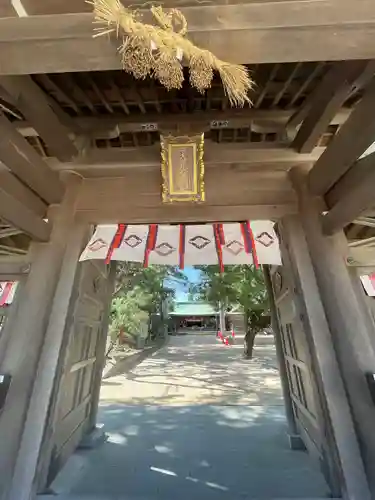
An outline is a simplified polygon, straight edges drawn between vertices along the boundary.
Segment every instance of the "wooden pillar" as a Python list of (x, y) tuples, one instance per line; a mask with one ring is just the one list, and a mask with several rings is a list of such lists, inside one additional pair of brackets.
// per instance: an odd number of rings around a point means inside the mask
[[(308, 249), (315, 272), (320, 294), (328, 321), (333, 343), (349, 402), (371, 490), (375, 495), (375, 435), (374, 431), (375, 409), (365, 377), (366, 373), (375, 371), (374, 334), (373, 323), (368, 310), (361, 301), (363, 300), (355, 286), (346, 266), (348, 248), (346, 239), (343, 233), (328, 237), (323, 234), (321, 221), (322, 201), (314, 197), (309, 193), (304, 172), (296, 168), (291, 171), (291, 179), (297, 193), (301, 220), (308, 245)], [(332, 394), (327, 394), (328, 402)], [(342, 418), (338, 421), (342, 426)]]
[[(265, 265), (263, 268), (264, 277), (270, 306), (271, 322), (275, 343), (277, 357), (279, 366), (279, 370), (282, 388), (284, 403), (288, 426), (288, 432), (290, 441), (290, 445), (293, 450), (295, 448), (294, 443), (297, 442), (298, 431), (293, 410), (293, 405), (291, 397), (285, 360), (282, 344), (281, 333), (277, 313), (269, 265)], [(301, 445), (295, 447), (301, 450)]]
[(287, 242), (298, 285), (299, 292), (304, 312), (301, 317), (308, 338), (313, 360), (313, 371), (315, 375), (321, 401), (323, 413), (319, 418), (322, 433), (327, 441), (327, 450), (333, 484), (337, 481), (336, 474), (340, 475), (339, 479), (345, 498), (358, 500), (371, 498), (349, 406), (344, 386), (331, 337), (328, 323), (322, 303), (304, 232), (298, 216), (288, 216), (282, 222), (282, 233)]
[[(49, 384), (53, 383), (54, 371), (53, 360), (46, 359), (49, 348), (55, 354), (59, 338), (59, 330), (62, 324), (62, 309), (59, 311), (56, 292), (63, 302), (64, 295), (67, 291), (69, 278), (63, 274), (67, 271), (67, 262), (74, 259), (71, 248), (72, 242), (77, 249), (77, 241), (81, 239), (82, 229), (74, 225), (75, 204), (78, 195), (80, 179), (75, 176), (67, 184), (66, 194), (60, 207), (50, 214), (54, 226), (49, 243), (33, 243), (30, 251), (31, 267), (29, 274), (21, 293), (17, 314), (8, 325), (12, 332), (0, 370), (13, 376), (5, 406), (0, 417), (0, 476), (7, 479), (0, 482), (0, 499), (29, 499), (32, 483), (35, 472), (35, 455), (38, 450), (33, 448), (44, 429), (44, 421), (48, 407), (48, 397)], [(56, 287), (63, 264), (64, 269), (56, 291)], [(65, 308), (65, 303), (60, 303), (60, 307)], [(45, 336), (47, 324), (49, 330)]]

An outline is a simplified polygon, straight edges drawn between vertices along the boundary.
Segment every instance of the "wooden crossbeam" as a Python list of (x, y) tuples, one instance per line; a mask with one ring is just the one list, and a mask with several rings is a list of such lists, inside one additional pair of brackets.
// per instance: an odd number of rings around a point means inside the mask
[(308, 177), (309, 187), (313, 194), (320, 195), (326, 194), (339, 178), (343, 176), (350, 167), (365, 151), (375, 141), (375, 116), (374, 112), (375, 102), (375, 78), (369, 86), (360, 102), (352, 112), (348, 119), (335, 136), (330, 144), (311, 170)]
[(342, 229), (346, 226), (351, 223), (366, 210), (375, 206), (375, 193), (374, 189), (375, 183), (375, 153), (371, 153), (352, 166), (349, 170), (326, 196), (327, 204), (331, 207), (329, 211), (323, 218), (323, 223), (324, 231), (328, 234), (332, 234)]
[(30, 268), (30, 261), (27, 256), (19, 255), (14, 255), (10, 256), (0, 256), (0, 279), (3, 281), (18, 281), (21, 277), (29, 272)]
[(32, 80), (30, 76), (25, 75), (23, 76), (2, 76), (0, 79), (0, 86), (13, 97), (13, 101), (18, 109), (33, 126), (44, 141), (52, 154), (62, 161), (66, 161), (72, 159), (78, 152), (72, 140), (69, 136), (69, 130), (60, 122), (58, 117), (51, 106), (47, 96), (36, 83)]
[[(245, 109), (230, 109), (219, 111), (212, 111), (175, 114), (169, 114), (149, 113), (145, 115), (128, 116), (116, 114), (100, 117), (79, 117), (70, 119), (74, 129), (78, 129), (94, 138), (116, 138), (120, 133), (131, 132), (147, 132), (169, 130), (167, 131), (178, 130), (183, 126), (189, 126), (193, 129), (202, 131), (249, 127), (255, 125), (258, 130), (273, 132), (281, 131), (293, 113), (293, 110), (261, 110), (249, 108)], [(13, 123), (23, 136), (34, 136), (39, 134), (32, 124), (26, 121), (20, 120)], [(350, 109), (342, 107), (331, 120), (331, 124), (340, 125), (345, 122), (350, 113)]]
[(326, 131), (329, 125), (339, 110), (354, 88), (358, 88), (367, 83), (374, 76), (375, 70), (375, 64), (361, 61), (345, 61), (334, 65), (326, 74), (320, 83), (315, 89), (309, 102), (309, 111), (300, 128), (293, 142), (293, 146), (298, 152), (305, 153), (311, 152), (318, 142), (320, 138)]
[(89, 224), (101, 224), (120, 223), (124, 220), (133, 224), (166, 223), (192, 223), (199, 222), (203, 223), (220, 221), (225, 222), (232, 222), (249, 219), (270, 220), (277, 220), (287, 215), (297, 212), (296, 205), (291, 203), (285, 204), (258, 204), (253, 203), (244, 205), (212, 206), (195, 205), (193, 206), (162, 206), (157, 208), (143, 207), (138, 207), (134, 210), (128, 207), (122, 210), (114, 209), (109, 206), (103, 209), (95, 208), (91, 210), (81, 210), (77, 211), (77, 221)]
[(13, 226), (14, 226), (30, 236), (33, 239), (39, 241), (48, 241), (50, 233), (50, 224), (46, 222), (31, 211), (16, 199), (9, 194), (0, 186), (0, 217)]
[[(127, 169), (120, 177), (114, 178), (107, 177), (84, 179), (76, 207), (79, 220), (96, 223), (125, 221), (134, 223), (155, 222), (170, 222), (226, 220), (240, 220), (248, 213), (247, 218), (278, 218), (295, 210), (295, 196), (285, 172), (275, 171), (263, 171), (254, 173), (240, 168), (234, 168), (230, 165), (220, 167), (220, 175), (217, 175), (218, 170), (211, 166), (206, 166), (206, 202), (201, 205), (170, 205), (162, 203), (161, 194), (160, 171), (154, 168)], [(124, 188), (127, 193), (124, 197)]]
[[(339, 0), (306, 0), (289, 2), (254, 2), (241, 4), (186, 7), (180, 9), (187, 19), (190, 39), (198, 45), (215, 53), (218, 57), (237, 63), (254, 63), (362, 59), (375, 58), (375, 47), (373, 43), (375, 31), (375, 23), (372, 0), (359, 0), (355, 2)], [(5, 74), (25, 74), (120, 69), (121, 63), (113, 43), (106, 37), (93, 38), (93, 17), (90, 12), (64, 15), (32, 16), (20, 18), (0, 18), (0, 73)]]
[[(289, 170), (291, 165), (301, 164), (313, 164), (323, 152), (325, 148), (315, 148), (311, 154), (299, 154), (294, 151), (285, 143), (223, 143), (219, 144), (206, 141), (204, 161), (206, 165), (222, 165), (229, 164), (258, 165), (265, 170), (271, 168), (278, 170)], [(89, 150), (78, 160), (72, 163), (60, 163), (53, 159), (48, 160), (48, 164), (56, 171), (73, 170), (78, 172), (85, 177), (112, 176), (117, 176), (129, 168), (152, 167), (160, 168), (160, 147), (155, 145), (141, 148), (127, 148), (93, 149)]]
[(44, 200), (48, 203), (56, 203), (60, 202), (63, 192), (63, 187), (56, 173), (52, 171), (35, 150), (26, 140), (22, 135), (17, 132), (13, 126), (4, 115), (0, 114), (0, 160), (24, 183), (28, 186)]

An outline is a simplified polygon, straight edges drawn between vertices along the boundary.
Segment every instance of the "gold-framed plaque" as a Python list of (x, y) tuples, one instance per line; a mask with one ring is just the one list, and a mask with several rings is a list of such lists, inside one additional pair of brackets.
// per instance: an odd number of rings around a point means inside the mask
[(190, 136), (181, 136), (177, 137), (169, 135), (160, 137), (161, 147), (162, 198), (163, 203), (184, 202), (205, 202), (204, 169), (204, 162), (203, 158), (204, 150), (204, 134)]

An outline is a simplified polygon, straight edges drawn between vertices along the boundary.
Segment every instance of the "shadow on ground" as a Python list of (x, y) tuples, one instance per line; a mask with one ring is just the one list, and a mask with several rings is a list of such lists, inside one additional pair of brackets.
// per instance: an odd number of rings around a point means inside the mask
[(288, 447), (283, 409), (279, 407), (247, 407), (187, 406), (183, 407), (129, 406), (108, 404), (101, 408), (100, 419), (108, 433), (108, 442), (97, 450), (90, 452), (88, 465), (73, 491), (76, 494), (114, 495), (126, 494), (130, 499), (187, 500), (193, 498), (209, 500), (219, 499), (232, 500), (250, 498), (282, 498), (325, 497), (328, 492), (323, 480), (306, 453), (291, 451)]

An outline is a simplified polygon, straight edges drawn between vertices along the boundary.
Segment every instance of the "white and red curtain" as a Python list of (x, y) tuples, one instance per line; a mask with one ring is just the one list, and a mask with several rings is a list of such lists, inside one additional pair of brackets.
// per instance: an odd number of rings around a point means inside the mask
[(368, 296), (375, 297), (375, 273), (373, 273), (369, 275), (364, 275), (360, 277), (363, 286)]
[(128, 225), (124, 224), (112, 225), (99, 225), (81, 256), (80, 260), (98, 259), (140, 262), (146, 266), (150, 264), (161, 264), (179, 266), (184, 269), (184, 266), (219, 264), (221, 268), (231, 264), (262, 264), (281, 265), (281, 260), (278, 240), (272, 221), (247, 221), (240, 223), (226, 223), (190, 225)]
[(0, 307), (3, 307), (9, 305), (13, 302), (14, 296), (17, 288), (18, 282), (11, 282), (8, 281), (4, 282), (0, 282)]

